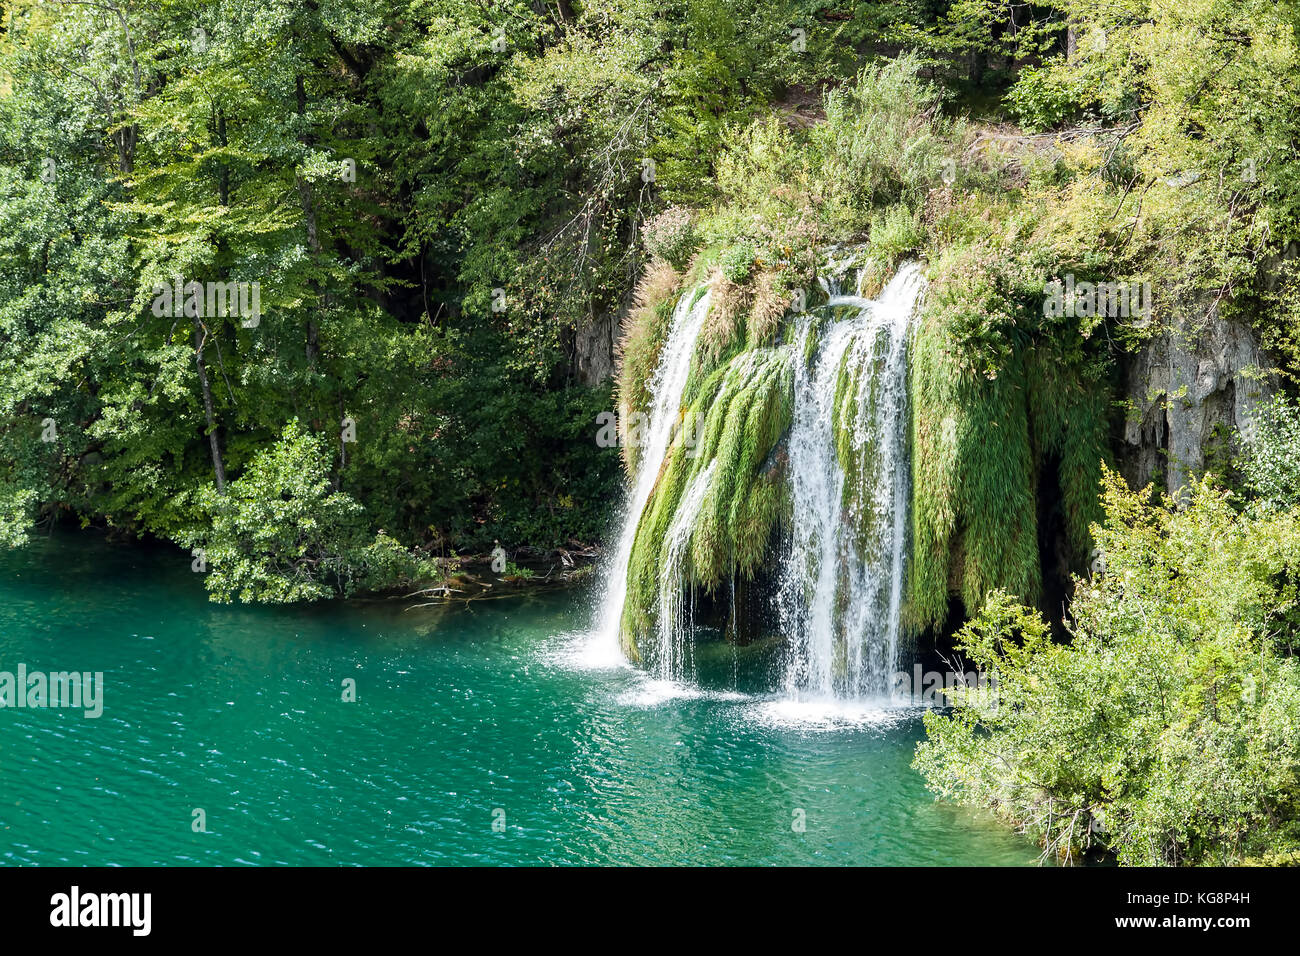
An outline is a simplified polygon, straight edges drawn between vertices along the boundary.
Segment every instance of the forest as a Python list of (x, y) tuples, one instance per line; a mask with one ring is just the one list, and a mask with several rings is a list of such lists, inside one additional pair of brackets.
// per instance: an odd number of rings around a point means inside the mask
[[(0, 52), (0, 547), (19, 548), (58, 525), (177, 545), (216, 602), (285, 603), (430, 587), (499, 545), (513, 558), (608, 547), (626, 487), (643, 463), (624, 425), (650, 410), (675, 310), (705, 303), (674, 434), (632, 539), (618, 633), (627, 657), (654, 665), (656, 629), (684, 590), (741, 645), (770, 631), (773, 563), (790, 526), (789, 443), (801, 356), (825, 333), (804, 312), (834, 302), (825, 279), (848, 268), (860, 297), (877, 297), (905, 264), (919, 263), (926, 289), (907, 345), (906, 554), (897, 618), (905, 646), (954, 654), (998, 675), (998, 700), (974, 689), (927, 716), (914, 764), (936, 796), (991, 810), (1066, 863), (1100, 856), (1131, 864), (1300, 864), (1300, 3), (1251, 0), (5, 0)], [(862, 422), (876, 356), (849, 349), (835, 376), (832, 430), (849, 512), (869, 513), (883, 453)], [(863, 554), (884, 548), (865, 525), (853, 530)]]

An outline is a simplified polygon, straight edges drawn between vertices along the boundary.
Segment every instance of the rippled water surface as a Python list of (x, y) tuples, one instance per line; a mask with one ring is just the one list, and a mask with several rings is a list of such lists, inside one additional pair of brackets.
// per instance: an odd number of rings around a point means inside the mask
[[(909, 764), (922, 727), (915, 713), (799, 703), (722, 687), (703, 691), (655, 681), (628, 667), (591, 667), (582, 630), (591, 615), (580, 592), (478, 602), (469, 607), (405, 610), (402, 602), (332, 604), (303, 609), (210, 605), (187, 556), (170, 549), (107, 545), (95, 536), (57, 535), (0, 558), (0, 671), (104, 671), (104, 713), (96, 720), (68, 710), (0, 709), (0, 862), (34, 864), (150, 865), (169, 864), (1026, 864), (1036, 859), (1032, 845), (988, 820), (932, 801)], [(342, 701), (344, 679), (356, 679), (357, 702)], [(205, 812), (207, 832), (192, 832), (195, 808)]]

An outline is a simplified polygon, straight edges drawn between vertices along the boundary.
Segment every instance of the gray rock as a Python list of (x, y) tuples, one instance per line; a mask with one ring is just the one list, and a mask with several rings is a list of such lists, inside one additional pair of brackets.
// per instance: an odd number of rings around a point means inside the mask
[(1124, 389), (1131, 408), (1125, 423), (1121, 470), (1131, 487), (1141, 487), (1154, 480), (1171, 493), (1186, 486), (1190, 477), (1205, 470), (1208, 453), (1235, 439), (1238, 430), (1247, 428), (1252, 409), (1275, 391), (1267, 371), (1271, 366), (1250, 327), (1238, 321), (1221, 319), (1217, 305), (1201, 303), (1185, 311), (1172, 326), (1153, 335), (1124, 365)]
[(596, 386), (608, 379), (614, 372), (615, 341), (622, 316), (606, 312), (590, 316), (575, 329), (572, 370), (579, 383), (588, 386)]

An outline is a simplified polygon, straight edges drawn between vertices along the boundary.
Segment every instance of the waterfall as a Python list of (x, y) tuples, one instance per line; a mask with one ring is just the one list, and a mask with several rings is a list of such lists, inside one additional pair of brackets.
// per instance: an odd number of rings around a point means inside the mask
[[(822, 336), (810, 365), (799, 364), (795, 374), (794, 421), (788, 442), (791, 503), (790, 541), (779, 584), (778, 605), (781, 627), (788, 641), (784, 683), (791, 696), (884, 697), (897, 664), (906, 539), (910, 465), (907, 455), (907, 386), (906, 347), (911, 317), (922, 285), (918, 266), (903, 266), (874, 302), (836, 294), (828, 305), (857, 308), (855, 317), (832, 323)], [(817, 313), (803, 317), (799, 330), (801, 354), (805, 354), (818, 328)]]
[[(792, 378), (792, 423), (783, 444), (789, 503), (786, 546), (776, 566), (776, 621), (785, 640), (784, 683), (789, 697), (873, 698), (887, 695), (898, 661), (910, 494), (907, 391), (907, 349), (911, 319), (923, 285), (918, 265), (905, 265), (873, 301), (839, 293), (840, 282), (828, 278), (829, 303), (798, 318), (793, 341), (773, 352), (797, 359), (784, 367)], [(656, 369), (648, 385), (649, 407), (638, 443), (639, 459), (622, 516), (616, 545), (604, 570), (587, 662), (605, 664), (621, 661), (619, 638), (629, 585), (629, 565), (639, 525), (653, 495), (679, 423), (696, 342), (709, 310), (709, 294), (697, 287), (678, 298)], [(688, 579), (700, 571), (692, 562), (692, 537), (702, 514), (712, 516), (710, 495), (735, 478), (713, 459), (675, 486), (675, 507), (659, 532), (656, 598), (649, 635), (640, 635), (646, 666), (658, 678), (675, 681), (690, 679), (693, 668), (693, 617)], [(760, 350), (738, 356), (720, 389), (750, 387)], [(715, 407), (731, 410), (730, 399), (714, 397)]]
[(707, 493), (716, 464), (715, 459), (692, 478), (685, 491), (665, 538), (664, 558), (659, 570), (659, 602), (657, 620), (658, 642), (657, 654), (653, 663), (655, 673), (660, 679), (681, 680), (690, 677), (693, 640), (693, 615), (683, 612), (683, 597), (687, 590), (684, 586), (682, 560), (689, 546), (695, 519)]
[(621, 660), (618, 642), (619, 628), (626, 596), (628, 568), (638, 524), (655, 485), (679, 418), (680, 403), (690, 372), (690, 362), (698, 336), (709, 310), (710, 294), (691, 288), (681, 295), (672, 314), (669, 332), (661, 353), (658, 365), (648, 389), (651, 399), (645, 426), (637, 437), (639, 449), (635, 479), (623, 511), (617, 546), (604, 572), (600, 601), (593, 630), (595, 639), (592, 649), (600, 659), (597, 663), (611, 663)]

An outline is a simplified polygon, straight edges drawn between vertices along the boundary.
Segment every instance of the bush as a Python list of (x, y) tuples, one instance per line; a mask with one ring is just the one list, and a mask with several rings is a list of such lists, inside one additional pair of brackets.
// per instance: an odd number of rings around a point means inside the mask
[(17, 548), (27, 543), (31, 524), (31, 514), (34, 510), (37, 496), (31, 489), (16, 487), (6, 487), (0, 483), (0, 548)]
[(925, 231), (919, 217), (909, 211), (905, 205), (898, 204), (890, 207), (881, 214), (872, 218), (870, 234), (870, 241), (873, 254), (890, 263), (896, 263), (907, 255), (919, 249), (925, 241)]
[(1078, 71), (1063, 65), (1057, 68), (1037, 68), (1027, 67), (1021, 71), (1018, 81), (1007, 95), (1007, 104), (1027, 131), (1034, 132), (1050, 129), (1076, 117), (1095, 101), (1095, 94), (1089, 92), (1088, 83)]
[(1242, 437), (1242, 453), (1238, 464), (1250, 492), (1267, 505), (1278, 507), (1292, 507), (1300, 505), (1300, 408), (1278, 395), (1270, 401), (1259, 405)]
[(393, 586), (437, 571), (432, 563), (420, 561), (382, 531), (369, 541), (362, 506), (347, 494), (331, 489), (329, 452), (322, 437), (303, 431), (296, 419), (287, 424), (278, 442), (255, 455), (244, 474), (230, 484), (223, 496), (210, 486), (199, 495), (202, 507), (211, 514), (211, 530), (188, 543), (201, 546), (211, 567), (205, 582), (214, 600), (283, 603), (351, 594), (361, 589)]
[(1105, 561), (1091, 579), (1076, 582), (1071, 645), (1055, 644), (1040, 616), (998, 591), (957, 637), (978, 667), (997, 673), (997, 703), (957, 690), (958, 705), (950, 717), (931, 711), (914, 763), (936, 794), (995, 810), (1042, 843), (1046, 852), (1071, 861), (1089, 849), (1110, 851), (1125, 865), (1224, 864), (1286, 857), (1300, 850), (1300, 666), (1280, 649), (1294, 638), (1296, 597), (1295, 567), (1300, 556), (1300, 512), (1237, 511), (1230, 495), (1206, 481), (1195, 483), (1185, 509), (1130, 490), (1109, 471), (1105, 480), (1106, 521), (1094, 530)]
[[(756, 261), (764, 266), (780, 270), (787, 285), (811, 284), (825, 239), (819, 207), (823, 186), (809, 152), (806, 132), (792, 130), (775, 115), (767, 115), (743, 127), (728, 127), (718, 145), (717, 184), (720, 199), (700, 225), (708, 244), (721, 250), (735, 244), (747, 247)], [(736, 276), (744, 272), (742, 263), (737, 261)]]
[(746, 240), (742, 240), (723, 249), (720, 253), (718, 259), (718, 264), (727, 279), (734, 283), (744, 283), (749, 279), (755, 263), (756, 252), (752, 243)]
[(673, 206), (646, 222), (643, 232), (643, 239), (646, 250), (651, 256), (660, 258), (679, 271), (683, 270), (698, 247), (699, 239), (691, 212), (681, 206)]
[(826, 122), (817, 128), (813, 137), (819, 154), (822, 181), (829, 200), (828, 215), (850, 231), (867, 222), (873, 209), (905, 199), (920, 201), (928, 188), (940, 183), (946, 160), (956, 153), (953, 144), (962, 132), (959, 127), (940, 114), (941, 94), (937, 87), (920, 79), (921, 59), (913, 54), (905, 54), (883, 65), (865, 67), (855, 83), (832, 91), (826, 98)]

